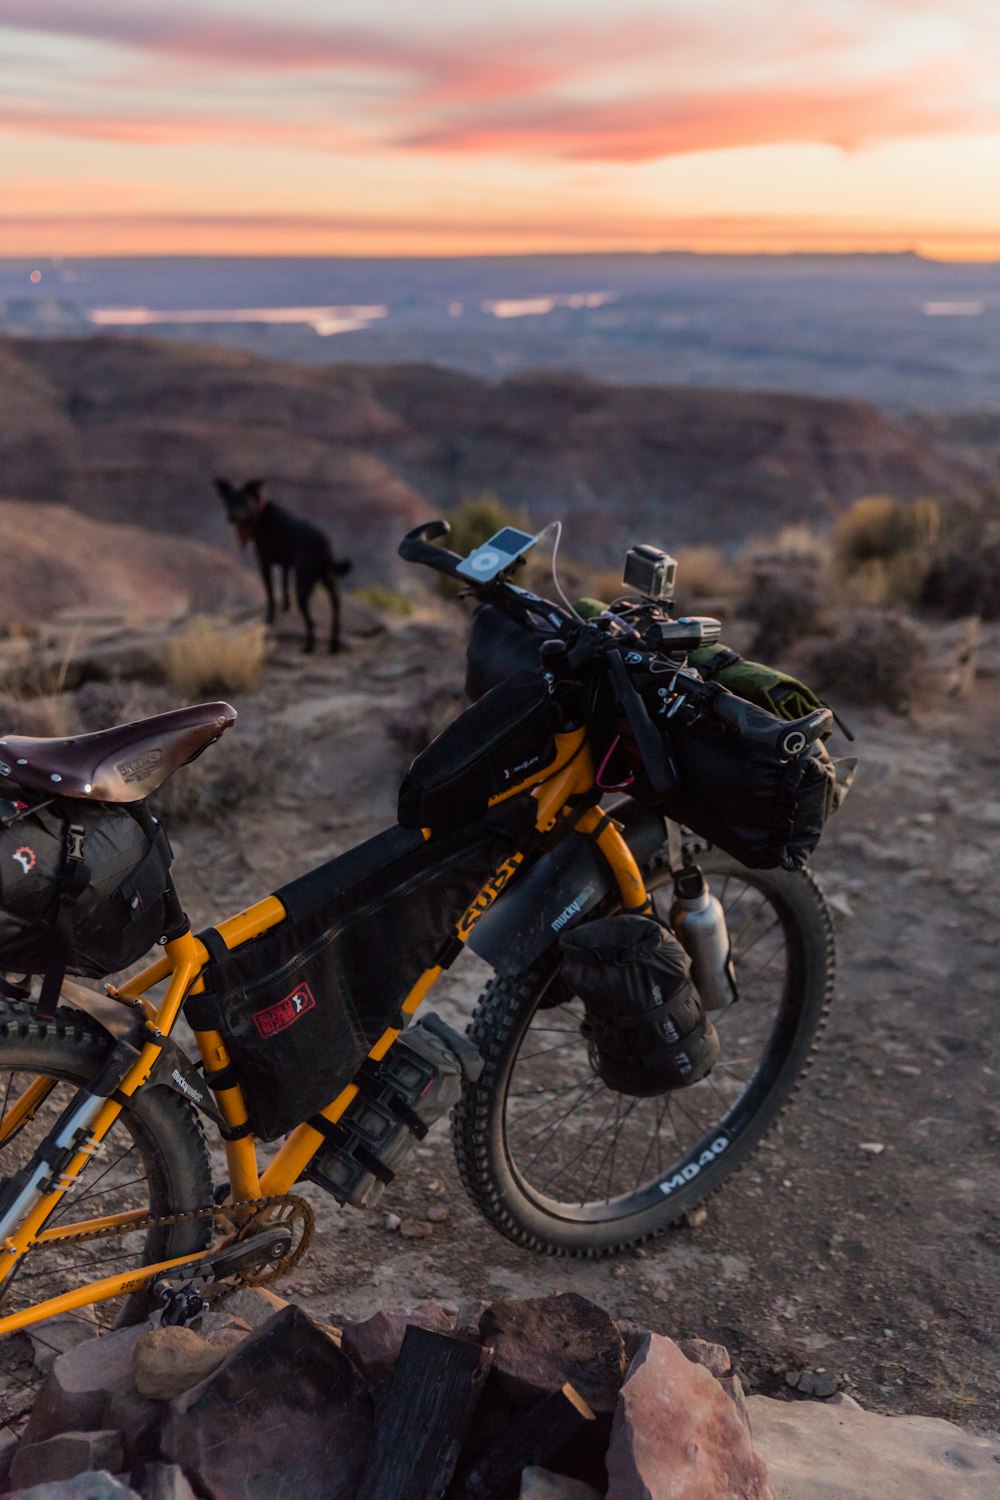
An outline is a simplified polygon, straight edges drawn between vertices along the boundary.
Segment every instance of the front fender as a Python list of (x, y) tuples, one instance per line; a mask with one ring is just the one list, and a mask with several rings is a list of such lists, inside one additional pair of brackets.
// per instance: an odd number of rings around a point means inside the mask
[[(501, 976), (512, 976), (527, 969), (556, 941), (561, 933), (576, 925), (617, 888), (614, 876), (593, 840), (572, 831), (501, 894), (475, 926), (467, 945)], [(623, 836), (641, 868), (666, 841), (666, 829), (663, 815), (628, 798), (621, 798), (604, 809), (623, 826)]]

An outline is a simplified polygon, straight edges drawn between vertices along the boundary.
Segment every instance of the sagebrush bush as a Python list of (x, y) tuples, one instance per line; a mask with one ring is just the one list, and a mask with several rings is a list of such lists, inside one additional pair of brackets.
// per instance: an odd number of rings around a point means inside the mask
[(740, 585), (739, 573), (733, 563), (724, 557), (719, 548), (709, 545), (684, 547), (678, 551), (677, 595), (681, 599), (728, 599), (738, 592)]
[(836, 703), (841, 701), (886, 708), (895, 713), (907, 712), (925, 692), (930, 646), (928, 632), (907, 614), (897, 610), (855, 610), (837, 631), (807, 652), (804, 670), (810, 685)]
[(986, 620), (1000, 619), (1000, 526), (994, 526), (977, 535), (969, 534), (963, 543), (954, 546), (934, 560), (924, 580), (920, 598), (921, 604), (952, 618), (975, 614)]
[(242, 720), (194, 761), (176, 771), (150, 800), (168, 829), (188, 823), (218, 824), (237, 811), (274, 797), (276, 788), (288, 770), (292, 758), (287, 730)]
[(833, 532), (834, 576), (847, 588), (848, 596), (862, 605), (877, 607), (914, 602), (920, 595), (941, 534), (941, 508), (935, 500), (923, 499), (908, 503), (886, 496), (871, 496), (858, 500), (836, 520)]
[(741, 603), (741, 612), (757, 626), (749, 653), (766, 660), (818, 629), (827, 600), (827, 588), (821, 571), (813, 566), (769, 563), (756, 565)]
[(170, 686), (188, 701), (207, 694), (253, 692), (260, 686), (265, 666), (266, 636), (264, 625), (256, 622), (234, 625), (201, 614), (190, 618), (176, 637), (166, 644), (164, 667)]

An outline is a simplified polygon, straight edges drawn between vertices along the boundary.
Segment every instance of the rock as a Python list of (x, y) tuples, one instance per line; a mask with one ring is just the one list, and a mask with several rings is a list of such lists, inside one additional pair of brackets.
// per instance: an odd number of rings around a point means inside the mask
[(838, 1388), (839, 1382), (837, 1376), (824, 1368), (817, 1371), (809, 1369), (787, 1371), (784, 1382), (804, 1396), (826, 1398), (834, 1395)]
[(734, 1373), (718, 1380), (719, 1385), (733, 1403), (740, 1418), (749, 1433), (751, 1428), (747, 1399), (739, 1376)]
[(136, 1391), (140, 1397), (151, 1400), (169, 1401), (205, 1378), (215, 1370), (226, 1356), (226, 1349), (208, 1343), (191, 1328), (168, 1326), (147, 1330), (137, 1342), (133, 1356), (133, 1378)]
[(47, 1482), (11, 1492), (6, 1496), (6, 1500), (145, 1500), (134, 1490), (105, 1471), (90, 1471), (77, 1474), (71, 1478), (53, 1482)]
[(180, 1468), (176, 1465), (154, 1462), (143, 1465), (133, 1476), (133, 1480), (144, 1500), (197, 1500), (192, 1487)]
[(635, 1356), (643, 1347), (650, 1330), (640, 1323), (631, 1319), (622, 1318), (617, 1320), (617, 1325), (622, 1336), (625, 1350), (626, 1370)]
[(10, 1472), (11, 1483), (16, 1487), (26, 1488), (71, 1478), (85, 1471), (121, 1469), (124, 1456), (124, 1446), (121, 1433), (116, 1430), (66, 1432), (37, 1443), (21, 1444), (14, 1457)]
[(755, 1453), (749, 1434), (734, 1405), (707, 1368), (688, 1360), (673, 1340), (651, 1333), (643, 1350), (633, 1360), (616, 1409), (607, 1459), (608, 1492), (616, 1500), (755, 1500), (776, 1500), (763, 1460)]
[(19, 1443), (19, 1439), (16, 1433), (8, 1427), (0, 1427), (0, 1492), (5, 1493), (8, 1487), (8, 1481), (11, 1465)]
[(448, 1205), (444, 1204), (433, 1204), (426, 1210), (426, 1218), (431, 1223), (445, 1223), (450, 1217), (451, 1210)]
[(859, 1142), (858, 1149), (864, 1153), (873, 1156), (881, 1155), (886, 1149), (884, 1144), (880, 1142)]
[(371, 1445), (374, 1409), (362, 1378), (338, 1347), (300, 1308), (289, 1305), (248, 1336), (205, 1381), (174, 1400), (161, 1437), (162, 1456), (181, 1466), (196, 1488), (213, 1500), (276, 1500), (280, 1497), (322, 1496), (324, 1500), (347, 1500), (354, 1492)]
[(391, 1376), (399, 1354), (407, 1326), (413, 1324), (431, 1331), (452, 1332), (453, 1320), (435, 1305), (429, 1304), (409, 1309), (383, 1309), (364, 1321), (344, 1323), (341, 1348), (370, 1385), (375, 1386)]
[(493, 1373), (517, 1401), (530, 1403), (570, 1382), (595, 1413), (613, 1412), (626, 1368), (625, 1349), (621, 1331), (606, 1312), (575, 1292), (534, 1299), (492, 1303), (479, 1324), (483, 1342), (494, 1347)]
[(692, 1209), (684, 1215), (684, 1222), (688, 1228), (696, 1228), (707, 1222), (708, 1216), (708, 1210), (704, 1205), (699, 1205)]
[(146, 1325), (137, 1325), (91, 1339), (56, 1357), (41, 1387), (23, 1436), (25, 1444), (36, 1444), (59, 1433), (69, 1431), (92, 1431), (119, 1425), (108, 1418), (113, 1395), (132, 1395), (132, 1362), (135, 1345), (146, 1330)]
[(384, 1215), (383, 1222), (383, 1226), (386, 1231), (391, 1232), (397, 1232), (400, 1228), (403, 1222), (400, 1216), (392, 1212), (388, 1212)]
[(1000, 1442), (966, 1433), (950, 1422), (930, 1417), (883, 1416), (865, 1411), (854, 1401), (841, 1393), (828, 1402), (785, 1402), (753, 1395), (748, 1402), (755, 1441), (767, 1464), (780, 1500), (928, 1500), (996, 1500), (1000, 1470)]
[(93, 1309), (84, 1309), (83, 1313), (51, 1318), (24, 1330), (32, 1343), (36, 1368), (46, 1374), (58, 1356), (79, 1344), (97, 1336), (98, 1330), (96, 1319), (87, 1317), (86, 1313)]
[(402, 1237), (410, 1239), (426, 1238), (433, 1235), (433, 1228), (431, 1224), (423, 1221), (412, 1219), (404, 1219), (399, 1226), (399, 1232)]
[(602, 1500), (600, 1492), (586, 1483), (533, 1466), (523, 1469), (518, 1500)]
[(704, 1366), (715, 1376), (720, 1379), (730, 1374), (732, 1369), (731, 1357), (728, 1350), (723, 1346), (697, 1338), (676, 1340), (678, 1346), (687, 1359)]

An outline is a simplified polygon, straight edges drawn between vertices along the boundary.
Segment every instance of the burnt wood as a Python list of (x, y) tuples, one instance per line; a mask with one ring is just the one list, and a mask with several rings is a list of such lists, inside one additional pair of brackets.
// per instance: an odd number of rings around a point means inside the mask
[(560, 1390), (550, 1393), (514, 1421), (477, 1461), (456, 1492), (456, 1500), (493, 1500), (510, 1492), (524, 1469), (530, 1465), (542, 1464), (568, 1442), (577, 1437), (595, 1420), (595, 1414), (575, 1389), (568, 1382)]
[(492, 1351), (468, 1340), (410, 1325), (407, 1329), (388, 1393), (377, 1423), (371, 1456), (363, 1473), (356, 1500), (443, 1500), (456, 1469), (460, 1451), (492, 1361)]

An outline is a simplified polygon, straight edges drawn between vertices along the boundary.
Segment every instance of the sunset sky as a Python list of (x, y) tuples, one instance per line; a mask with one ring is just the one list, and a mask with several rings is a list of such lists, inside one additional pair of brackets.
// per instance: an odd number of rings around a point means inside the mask
[(941, 258), (1000, 258), (1000, 4), (986, 0), (542, 0), (473, 6), (449, 0), (46, 0), (0, 0), (0, 254), (16, 256), (171, 253), (385, 255), (678, 248), (724, 251), (914, 248)]

